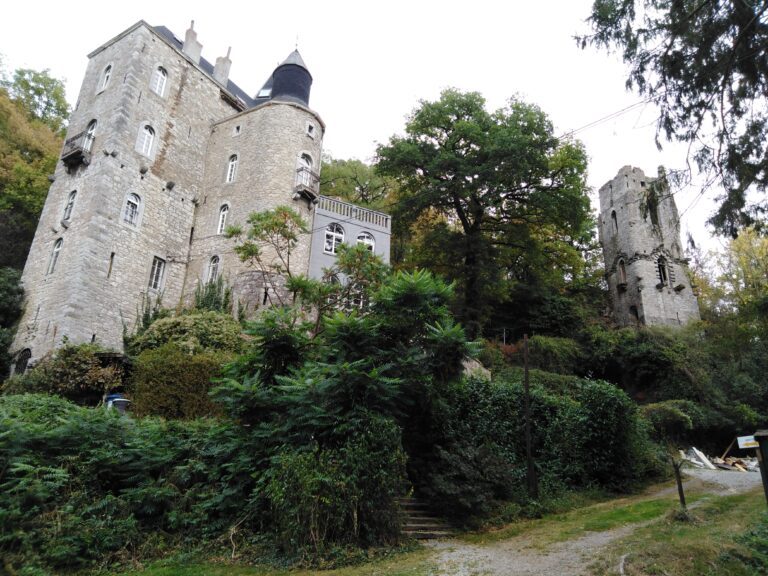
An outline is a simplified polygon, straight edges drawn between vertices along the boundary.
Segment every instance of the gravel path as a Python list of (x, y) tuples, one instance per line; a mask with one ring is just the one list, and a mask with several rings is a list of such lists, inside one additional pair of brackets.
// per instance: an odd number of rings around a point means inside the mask
[[(485, 545), (472, 545), (454, 539), (434, 540), (427, 544), (436, 551), (436, 559), (440, 575), (461, 576), (501, 575), (508, 576), (583, 576), (594, 555), (614, 540), (627, 536), (637, 528), (648, 523), (644, 522), (601, 532), (590, 532), (580, 538), (553, 544), (545, 551), (535, 550), (525, 534)], [(685, 485), (702, 485), (712, 493), (719, 496), (743, 492), (760, 485), (761, 481), (759, 472), (743, 473), (694, 469), (685, 471), (689, 478)], [(676, 492), (675, 486), (648, 493), (654, 496), (664, 496)]]

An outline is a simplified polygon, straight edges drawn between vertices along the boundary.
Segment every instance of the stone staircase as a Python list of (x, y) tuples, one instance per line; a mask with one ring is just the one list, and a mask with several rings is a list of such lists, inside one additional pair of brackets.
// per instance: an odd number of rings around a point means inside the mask
[(453, 534), (453, 529), (442, 519), (433, 515), (429, 510), (426, 503), (414, 497), (404, 497), (397, 500), (404, 514), (405, 520), (403, 528), (403, 533), (410, 538), (421, 540), (449, 537)]

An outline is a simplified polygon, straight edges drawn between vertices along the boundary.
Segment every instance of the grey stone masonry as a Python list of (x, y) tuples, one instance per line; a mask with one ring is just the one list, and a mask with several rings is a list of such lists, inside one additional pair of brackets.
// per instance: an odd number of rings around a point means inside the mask
[[(317, 228), (319, 171), (325, 126), (320, 117), (304, 104), (276, 98), (253, 99), (229, 79), (229, 54), (212, 66), (201, 54), (202, 46), (191, 27), (183, 43), (164, 27), (152, 27), (142, 20), (92, 52), (74, 113), (22, 277), (26, 307), (11, 350), (36, 361), (65, 342), (94, 342), (111, 349), (122, 350), (124, 333), (133, 331), (142, 306), (158, 301), (171, 309), (190, 300), (198, 283), (208, 281), (213, 270), (231, 283), (237, 299), (252, 311), (262, 303), (263, 279), (235, 256), (233, 242), (222, 234), (225, 225), (245, 224), (249, 214), (283, 205), (296, 207), (311, 229)], [(311, 263), (312, 235), (305, 237), (292, 255), (291, 270), (304, 274), (317, 267)], [(375, 249), (388, 259), (388, 230)]]
[(659, 169), (658, 177), (648, 177), (638, 168), (624, 166), (615, 178), (600, 188), (599, 236), (603, 251), (607, 281), (611, 295), (613, 319), (620, 325), (662, 325), (679, 326), (700, 318), (697, 300), (688, 277), (681, 247), (679, 215), (663, 169)]

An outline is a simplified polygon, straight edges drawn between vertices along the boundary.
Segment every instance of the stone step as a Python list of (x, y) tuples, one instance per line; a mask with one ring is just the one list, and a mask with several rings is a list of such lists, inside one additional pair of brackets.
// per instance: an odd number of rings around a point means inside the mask
[(453, 531), (449, 524), (442, 519), (438, 517), (429, 509), (429, 505), (425, 502), (413, 497), (398, 498), (398, 503), (404, 513), (405, 520), (403, 526), (403, 533), (407, 536), (414, 539), (420, 540), (449, 537), (453, 535)]

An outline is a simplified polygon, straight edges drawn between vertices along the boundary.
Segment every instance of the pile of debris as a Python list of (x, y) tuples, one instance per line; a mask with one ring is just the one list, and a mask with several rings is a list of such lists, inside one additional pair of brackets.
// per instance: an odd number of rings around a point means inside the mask
[(707, 456), (695, 447), (691, 447), (687, 452), (680, 450), (680, 455), (683, 460), (692, 466), (714, 470), (718, 469), (742, 472), (759, 472), (759, 467), (757, 458), (751, 457), (736, 458), (732, 457), (717, 457), (711, 458)]

